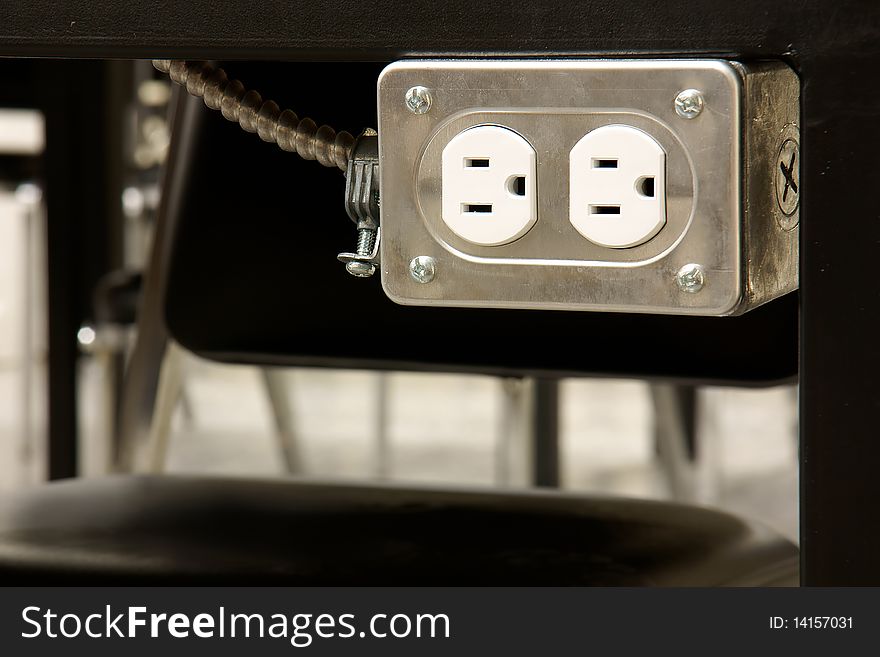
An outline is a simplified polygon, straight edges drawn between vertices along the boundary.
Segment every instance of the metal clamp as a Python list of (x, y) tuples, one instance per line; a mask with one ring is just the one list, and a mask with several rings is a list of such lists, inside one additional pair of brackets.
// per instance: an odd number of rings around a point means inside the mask
[(337, 259), (346, 264), (346, 270), (352, 275), (358, 277), (371, 277), (375, 272), (376, 268), (380, 263), (379, 253), (381, 232), (378, 227), (374, 230), (362, 229), (358, 230), (358, 244), (355, 252), (345, 252), (338, 254)]
[(351, 274), (358, 277), (369, 277), (373, 275), (379, 262), (379, 245), (380, 241), (379, 220), (380, 219), (378, 133), (374, 130), (367, 128), (356, 140), (348, 164), (346, 174), (345, 201), (346, 212), (356, 225), (358, 233), (356, 252), (347, 252), (338, 254), (338, 261), (346, 263), (346, 270)]

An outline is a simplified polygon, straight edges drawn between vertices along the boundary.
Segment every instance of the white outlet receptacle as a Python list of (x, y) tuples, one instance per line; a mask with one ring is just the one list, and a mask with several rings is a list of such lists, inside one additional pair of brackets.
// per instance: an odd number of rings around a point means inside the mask
[(624, 248), (636, 246), (649, 240), (659, 232), (666, 222), (666, 192), (665, 173), (666, 153), (657, 141), (645, 132), (635, 127), (623, 125), (607, 125), (591, 131), (577, 142), (570, 152), (570, 196), (569, 219), (574, 228), (584, 237), (594, 243), (611, 248)]
[(512, 130), (496, 125), (481, 125), (463, 131), (450, 140), (442, 152), (441, 189), (441, 209), (443, 221), (455, 234), (471, 243), (487, 246), (503, 245), (522, 237), (530, 230), (537, 220), (536, 197), (536, 152), (525, 138)]

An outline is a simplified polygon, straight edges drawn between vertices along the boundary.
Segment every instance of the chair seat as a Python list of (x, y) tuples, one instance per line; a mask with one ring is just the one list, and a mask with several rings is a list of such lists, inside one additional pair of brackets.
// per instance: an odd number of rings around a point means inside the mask
[(75, 480), (45, 485), (0, 501), (0, 578), (4, 583), (382, 585), (761, 585), (797, 583), (797, 547), (761, 527), (720, 512), (668, 503), (535, 492), (462, 492), (299, 482), (162, 476)]

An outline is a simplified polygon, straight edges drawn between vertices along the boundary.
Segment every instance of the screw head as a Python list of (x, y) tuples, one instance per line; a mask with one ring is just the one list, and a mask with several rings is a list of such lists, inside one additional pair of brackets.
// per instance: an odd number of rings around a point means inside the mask
[(407, 91), (405, 97), (405, 101), (408, 108), (411, 112), (417, 115), (421, 115), (426, 113), (430, 110), (432, 103), (432, 97), (430, 91), (426, 87), (420, 86), (414, 86)]
[(375, 272), (376, 268), (374, 264), (368, 262), (354, 261), (346, 263), (346, 271), (350, 274), (356, 277), (363, 277), (361, 278), (371, 277)]
[(676, 275), (676, 281), (679, 288), (682, 292), (693, 294), (698, 292), (704, 287), (705, 281), (705, 276), (704, 271), (701, 265), (693, 263), (689, 263), (680, 268)]
[(776, 196), (779, 208), (786, 217), (790, 217), (798, 207), (799, 201), (799, 168), (800, 164), (798, 143), (794, 139), (788, 138), (783, 142), (778, 153), (775, 171), (776, 178), (775, 180)]
[(434, 279), (436, 272), (436, 264), (434, 258), (427, 256), (417, 256), (411, 260), (409, 267), (411, 276), (416, 282), (424, 284), (429, 283)]
[(674, 103), (675, 110), (678, 115), (685, 119), (692, 119), (698, 116), (702, 111), (704, 107), (704, 101), (701, 91), (694, 89), (687, 89), (680, 92), (676, 97)]

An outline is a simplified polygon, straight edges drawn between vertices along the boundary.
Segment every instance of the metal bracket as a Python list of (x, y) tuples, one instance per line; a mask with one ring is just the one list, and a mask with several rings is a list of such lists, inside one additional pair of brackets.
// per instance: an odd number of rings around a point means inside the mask
[(354, 253), (347, 252), (338, 254), (338, 260), (346, 264), (346, 270), (351, 274), (358, 277), (369, 277), (373, 275), (379, 262), (379, 221), (380, 215), (378, 134), (375, 130), (367, 128), (356, 140), (346, 171), (345, 205), (347, 214), (357, 226), (358, 234), (357, 248)]

